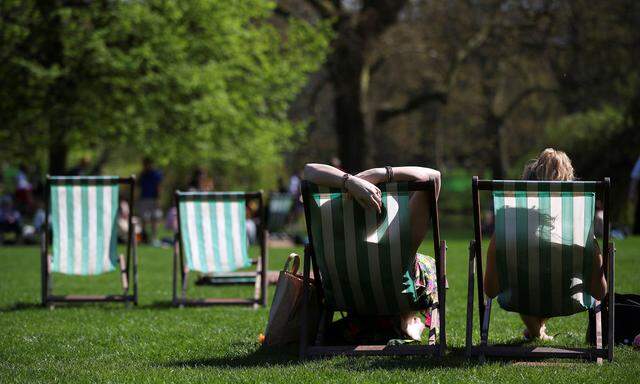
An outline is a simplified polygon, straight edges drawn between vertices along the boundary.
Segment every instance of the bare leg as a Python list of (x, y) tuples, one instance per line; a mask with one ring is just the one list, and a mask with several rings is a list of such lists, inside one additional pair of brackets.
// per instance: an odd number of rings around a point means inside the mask
[(553, 338), (546, 334), (546, 329), (545, 322), (549, 319), (533, 316), (525, 315), (521, 314), (520, 316), (522, 320), (526, 327), (526, 331), (525, 336), (528, 336), (528, 338), (539, 338), (545, 340), (549, 340)]

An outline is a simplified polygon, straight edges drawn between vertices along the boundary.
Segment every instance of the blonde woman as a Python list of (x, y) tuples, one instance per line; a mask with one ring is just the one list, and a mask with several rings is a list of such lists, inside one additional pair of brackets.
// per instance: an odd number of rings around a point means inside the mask
[[(525, 166), (522, 178), (524, 180), (551, 181), (571, 181), (575, 179), (572, 163), (566, 153), (548, 147), (535, 159)], [(499, 293), (498, 273), (496, 264), (495, 235), (490, 242), (487, 253), (487, 262), (484, 280), (485, 293), (491, 298), (496, 297)], [(596, 300), (601, 300), (607, 292), (607, 286), (604, 274), (602, 254), (596, 241), (596, 251), (594, 255), (594, 272), (591, 278), (591, 294)], [(545, 340), (553, 339), (546, 332), (546, 318), (520, 314), (521, 318), (526, 327), (524, 334), (525, 339), (539, 338)]]

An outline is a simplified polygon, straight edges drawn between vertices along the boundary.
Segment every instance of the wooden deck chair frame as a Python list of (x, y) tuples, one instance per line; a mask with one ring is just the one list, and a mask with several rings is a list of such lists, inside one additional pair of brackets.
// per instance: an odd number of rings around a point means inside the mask
[[(472, 180), (472, 193), (475, 237), (469, 244), (468, 288), (466, 342), (466, 356), (477, 356), (482, 363), (487, 356), (521, 359), (564, 358), (594, 360), (601, 364), (603, 358), (613, 361), (614, 345), (614, 274), (615, 246), (610, 241), (609, 227), (610, 219), (610, 178), (605, 178), (596, 182), (596, 198), (602, 202), (604, 212), (603, 253), (605, 272), (608, 288), (607, 294), (602, 302), (596, 301), (595, 307), (589, 310), (589, 321), (595, 321), (595, 327), (594, 338), (588, 341), (595, 347), (587, 348), (564, 348), (488, 345), (488, 339), (492, 299), (486, 298), (484, 294), (483, 280), (481, 216), (479, 191), (494, 191), (494, 180), (480, 180), (475, 175)], [(477, 288), (480, 336), (480, 345), (473, 345), (473, 326), (474, 280), (476, 280)], [(608, 330), (606, 344), (602, 346), (602, 323), (601, 319), (603, 315), (608, 317)]]
[[(237, 272), (225, 273), (225, 279), (230, 280), (227, 284), (219, 282), (216, 286), (236, 284), (235, 277), (243, 280), (247, 277), (254, 277), (254, 298), (214, 298), (190, 299), (186, 297), (188, 268), (185, 262), (180, 221), (180, 212), (179, 199), (182, 192), (176, 190), (174, 197), (178, 220), (178, 231), (175, 236), (174, 246), (172, 292), (172, 304), (177, 307), (192, 306), (237, 305), (249, 305), (256, 309), (260, 306), (267, 307), (267, 266), (268, 252), (267, 248), (268, 234), (265, 219), (265, 210), (262, 191), (246, 192), (241, 193), (233, 192), (201, 192), (200, 195), (209, 197), (213, 200), (224, 200), (225, 198), (241, 196), (247, 201), (257, 201), (260, 221), (257, 231), (260, 249), (260, 257), (256, 260), (252, 260), (252, 264), (256, 265), (256, 272)], [(180, 271), (181, 293), (178, 297), (178, 271)]]
[[(49, 253), (49, 247), (52, 240), (51, 232), (49, 228), (50, 220), (50, 187), (54, 181), (51, 176), (47, 174), (46, 181), (46, 189), (45, 229), (41, 237), (41, 289), (42, 305), (52, 309), (56, 303), (114, 302), (123, 302), (127, 306), (131, 303), (138, 305), (138, 269), (137, 250), (134, 227), (132, 221), (135, 211), (135, 175), (124, 178), (120, 177), (115, 180), (119, 185), (129, 185), (129, 196), (130, 212), (128, 226), (126, 253), (126, 259), (120, 253), (119, 262), (123, 294), (119, 295), (69, 295), (61, 296), (53, 294), (53, 280), (51, 270), (52, 257)], [(80, 179), (90, 181), (98, 177), (84, 176)], [(133, 284), (133, 293), (129, 294), (129, 286)], [(132, 270), (132, 277), (129, 271)]]
[[(303, 180), (302, 185), (302, 192), (309, 243), (305, 248), (304, 254), (303, 291), (303, 305), (300, 332), (299, 359), (334, 356), (338, 355), (359, 356), (432, 355), (442, 357), (446, 352), (446, 317), (445, 313), (446, 303), (446, 242), (440, 239), (439, 217), (436, 196), (436, 186), (433, 181), (421, 182), (408, 182), (408, 192), (423, 191), (428, 192), (430, 201), (430, 211), (438, 287), (438, 306), (439, 338), (437, 343), (430, 345), (402, 345), (398, 346), (374, 345), (329, 346), (324, 344), (324, 332), (333, 319), (334, 309), (324, 307), (322, 282), (313, 248), (313, 243), (310, 219), (311, 215), (309, 203), (312, 198), (309, 183)], [(317, 291), (318, 306), (322, 307), (317, 336), (313, 346), (308, 339), (308, 328), (313, 322), (309, 322), (310, 276), (311, 267), (313, 268), (314, 284)]]

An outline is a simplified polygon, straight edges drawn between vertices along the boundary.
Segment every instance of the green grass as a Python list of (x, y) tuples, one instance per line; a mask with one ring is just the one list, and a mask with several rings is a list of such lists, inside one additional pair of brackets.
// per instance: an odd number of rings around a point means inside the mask
[[(615, 362), (610, 364), (577, 363), (566, 366), (530, 367), (494, 360), (482, 365), (464, 358), (466, 300), (467, 240), (447, 238), (449, 247), (447, 268), (450, 287), (447, 293), (447, 333), (450, 349), (446, 358), (335, 358), (299, 363), (293, 349), (281, 349), (267, 352), (259, 349), (258, 334), (264, 330), (268, 314), (267, 308), (256, 311), (247, 308), (229, 307), (173, 309), (168, 306), (171, 295), (171, 254), (169, 250), (140, 247), (140, 306), (130, 309), (114, 304), (59, 307), (52, 311), (39, 307), (40, 278), (38, 249), (31, 247), (0, 247), (0, 382), (208, 382), (223, 381), (246, 382), (324, 382), (355, 381), (421, 383), (426, 382), (556, 382), (573, 383), (593, 381), (634, 383), (640, 375), (640, 353), (628, 347), (615, 347)], [(622, 292), (640, 292), (637, 263), (640, 252), (640, 237), (618, 242), (616, 289)], [(111, 274), (89, 278), (54, 276), (55, 292), (118, 293), (118, 275)], [(548, 323), (549, 333), (558, 335), (551, 344), (582, 345), (587, 315), (580, 314), (569, 318), (553, 319)], [(498, 342), (517, 341), (521, 336), (522, 328), (517, 315), (503, 311), (497, 307), (493, 312), (490, 340)], [(279, 269), (290, 249), (272, 249), (270, 256), (270, 269)], [(248, 297), (253, 292), (251, 287), (231, 287), (216, 291), (221, 295), (242, 294)], [(216, 288), (195, 286), (190, 282), (189, 294), (202, 296), (215, 292)]]

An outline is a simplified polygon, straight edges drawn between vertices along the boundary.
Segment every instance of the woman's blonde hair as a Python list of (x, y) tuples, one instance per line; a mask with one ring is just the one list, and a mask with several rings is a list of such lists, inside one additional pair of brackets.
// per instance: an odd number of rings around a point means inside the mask
[(537, 159), (534, 159), (525, 166), (522, 177), (525, 180), (533, 180), (566, 181), (574, 180), (574, 170), (571, 161), (565, 152), (556, 150), (552, 148), (548, 148), (541, 152)]

